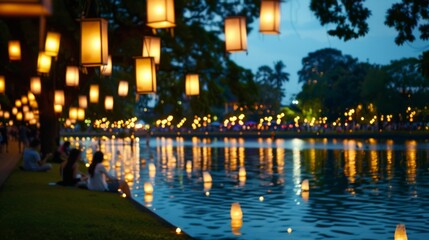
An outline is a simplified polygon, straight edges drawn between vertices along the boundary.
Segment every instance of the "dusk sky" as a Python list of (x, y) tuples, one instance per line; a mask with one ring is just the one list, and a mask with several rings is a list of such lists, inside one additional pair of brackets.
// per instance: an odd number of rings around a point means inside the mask
[(419, 57), (423, 51), (429, 49), (429, 42), (418, 40), (411, 43), (406, 43), (402, 46), (397, 46), (394, 41), (397, 33), (395, 30), (384, 25), (386, 11), (393, 3), (399, 1), (383, 0), (367, 0), (366, 3), (372, 13), (368, 21), (370, 29), (368, 34), (362, 38), (351, 40), (345, 42), (327, 34), (328, 27), (321, 26), (321, 25), (309, 8), (310, 0), (292, 0), (281, 3), (281, 14), (280, 35), (264, 35), (259, 32), (259, 19), (252, 24), (253, 30), (248, 36), (248, 53), (232, 53), (230, 58), (240, 65), (251, 70), (255, 73), (259, 66), (267, 65), (272, 68), (275, 61), (281, 60), (286, 66), (286, 70), (290, 75), (290, 80), (285, 86), (286, 96), (281, 103), (285, 104), (289, 104), (294, 94), (298, 93), (301, 89), (301, 84), (298, 84), (298, 77), (297, 73), (302, 67), (301, 60), (310, 53), (325, 48), (334, 48), (339, 50), (344, 54), (348, 54), (362, 62), (385, 65), (391, 61), (407, 57)]

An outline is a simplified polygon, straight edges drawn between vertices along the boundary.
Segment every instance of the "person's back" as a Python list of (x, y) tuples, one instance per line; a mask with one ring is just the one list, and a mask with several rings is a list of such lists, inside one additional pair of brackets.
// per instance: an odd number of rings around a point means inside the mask
[(94, 172), (88, 179), (88, 188), (89, 190), (100, 191), (107, 191), (108, 189), (107, 183), (106, 182), (106, 178), (105, 173), (106, 175), (107, 171), (102, 163), (98, 163), (95, 168), (94, 171)]
[(40, 147), (40, 141), (37, 139), (33, 139), (30, 144), (30, 147), (25, 148), (23, 152), (23, 168), (24, 170), (33, 171), (46, 171), (51, 169), (53, 165), (49, 164), (46, 164), (47, 159), (51, 156), (49, 155), (48, 155), (42, 160), (38, 151)]

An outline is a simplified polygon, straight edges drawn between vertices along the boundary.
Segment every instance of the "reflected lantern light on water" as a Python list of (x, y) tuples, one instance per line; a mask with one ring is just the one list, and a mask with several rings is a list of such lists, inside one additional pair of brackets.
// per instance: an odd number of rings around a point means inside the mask
[(245, 167), (241, 166), (239, 169), (239, 174), (238, 172), (239, 178), (247, 177), (246, 176), (246, 172)]
[(152, 194), (154, 189), (153, 188), (153, 184), (152, 186), (151, 182), (145, 182), (144, 185), (144, 190), (145, 194)]
[(302, 181), (301, 186), (301, 190), (305, 192), (308, 191), (309, 191), (310, 187), (309, 189), (309, 181), (306, 179)]
[(212, 178), (210, 174), (210, 173), (205, 171), (204, 173), (203, 171), (203, 182), (205, 183), (212, 182)]
[(406, 233), (406, 229), (404, 224), (397, 224), (394, 236), (394, 240), (408, 240), (407, 234)]
[(240, 204), (241, 203), (235, 202), (234, 203), (233, 202), (231, 206), (230, 213), (231, 219), (242, 219), (243, 215)]

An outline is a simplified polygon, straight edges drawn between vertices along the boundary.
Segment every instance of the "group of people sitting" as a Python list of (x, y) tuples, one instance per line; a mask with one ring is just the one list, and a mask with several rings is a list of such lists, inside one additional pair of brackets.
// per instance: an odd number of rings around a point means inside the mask
[[(70, 149), (70, 142), (65, 141), (55, 154), (48, 154), (42, 159), (40, 155), (40, 141), (37, 139), (33, 139), (30, 144), (23, 152), (23, 169), (29, 171), (47, 171), (52, 169), (52, 164), (47, 163), (48, 159), (52, 159), (55, 161), (61, 161), (60, 166), (60, 172), (61, 180), (56, 184), (64, 186), (74, 186), (96, 191), (118, 192), (119, 189), (128, 196), (130, 196), (130, 191), (126, 182), (116, 178), (110, 174), (102, 163), (104, 159), (104, 155), (101, 151), (97, 151), (94, 153), (92, 161), (88, 169), (88, 176), (79, 171), (79, 164), (82, 154), (81, 150), (74, 148)], [(60, 160), (55, 160), (58, 156)]]

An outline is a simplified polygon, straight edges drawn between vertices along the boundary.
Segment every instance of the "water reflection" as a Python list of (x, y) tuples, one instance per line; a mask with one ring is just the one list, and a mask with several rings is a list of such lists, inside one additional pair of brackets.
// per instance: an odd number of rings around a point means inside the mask
[[(100, 149), (105, 153), (107, 167), (112, 174), (129, 182), (134, 199), (198, 239), (283, 239), (288, 237), (292, 239), (385, 239), (392, 238), (397, 223), (406, 223), (409, 239), (422, 239), (429, 234), (427, 227), (429, 217), (428, 160), (429, 147), (427, 143), (412, 141), (405, 142), (365, 140), (291, 139), (280, 139), (262, 138), (251, 140), (240, 138), (211, 139), (207, 138), (160, 138), (151, 139), (148, 147), (137, 139), (132, 143), (131, 139), (108, 139), (72, 138), (72, 145), (83, 148), (86, 162), (90, 162), (93, 152)], [(230, 219), (230, 205), (235, 202), (240, 203), (244, 217), (239, 221)], [(310, 192), (301, 189), (303, 180), (308, 180)], [(151, 184), (152, 190), (146, 189)], [(293, 231), (288, 233), (290, 227)]]

